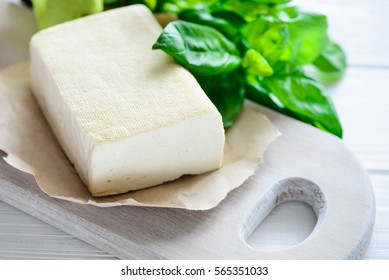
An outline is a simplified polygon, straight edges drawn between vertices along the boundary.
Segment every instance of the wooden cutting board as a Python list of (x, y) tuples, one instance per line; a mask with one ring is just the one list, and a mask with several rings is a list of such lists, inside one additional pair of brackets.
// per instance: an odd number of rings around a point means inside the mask
[[(139, 207), (126, 207), (100, 208), (89, 205), (83, 205), (51, 198), (40, 190), (32, 176), (17, 170), (10, 166), (1, 158), (0, 163), (0, 199), (68, 233), (116, 256), (125, 259), (359, 259), (367, 247), (372, 234), (375, 212), (374, 196), (367, 174), (341, 140), (307, 125), (259, 106), (259, 111), (267, 115), (283, 135), (272, 144), (265, 154), (264, 162), (250, 178), (239, 188), (231, 192), (225, 200), (216, 208), (206, 211), (193, 211), (178, 209)], [(249, 246), (246, 241), (252, 232), (277, 205), (288, 200), (296, 200), (305, 202), (312, 206), (318, 218), (315, 228), (311, 235), (301, 243), (288, 249), (273, 251), (260, 251)]]

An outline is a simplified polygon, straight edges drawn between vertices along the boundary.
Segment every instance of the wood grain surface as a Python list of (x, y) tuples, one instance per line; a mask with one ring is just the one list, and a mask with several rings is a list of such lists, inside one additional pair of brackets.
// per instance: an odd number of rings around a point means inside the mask
[[(299, 4), (310, 6), (328, 15), (331, 35), (340, 42), (347, 52), (350, 67), (342, 81), (329, 89), (339, 113), (345, 132), (344, 143), (360, 160), (367, 170), (375, 192), (377, 210), (373, 236), (363, 259), (389, 259), (389, 193), (388, 189), (389, 181), (389, 110), (387, 110), (389, 81), (389, 41), (385, 35), (389, 20), (386, 15), (389, 3), (384, 0), (361, 1), (343, 0), (322, 0), (320, 1), (294, 1)], [(109, 259), (114, 257), (79, 240), (0, 201), (0, 259), (89, 259)], [(253, 234), (249, 241), (259, 247), (272, 248), (283, 248), (299, 242), (305, 238), (314, 227), (316, 219), (310, 207), (300, 203), (289, 202), (278, 206)], [(7, 4), (5, 0), (0, 0), (0, 69), (28, 58), (27, 45), (29, 36), (35, 32), (32, 15), (29, 11)]]

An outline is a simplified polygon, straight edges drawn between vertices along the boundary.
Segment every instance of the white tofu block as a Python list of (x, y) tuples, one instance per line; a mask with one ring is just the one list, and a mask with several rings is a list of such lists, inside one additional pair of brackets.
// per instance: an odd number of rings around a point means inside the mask
[(33, 36), (30, 46), (31, 56), (31, 79), (33, 93), (62, 147), (82, 179), (88, 187), (93, 196), (100, 196), (118, 194), (157, 185), (180, 177), (185, 174), (199, 174), (219, 168), (222, 161), (224, 141), (224, 130), (220, 114), (205, 94), (193, 76), (162, 51), (152, 50), (152, 46), (162, 31), (151, 12), (144, 5), (134, 5), (86, 17), (46, 29)]

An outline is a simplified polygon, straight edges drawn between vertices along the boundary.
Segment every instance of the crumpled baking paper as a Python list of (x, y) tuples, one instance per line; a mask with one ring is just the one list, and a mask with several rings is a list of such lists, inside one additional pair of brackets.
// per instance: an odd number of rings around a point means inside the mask
[(71, 201), (76, 203), (89, 204), (101, 207), (108, 207), (125, 205), (181, 208), (193, 210), (206, 210), (217, 206), (227, 195), (230, 191), (242, 185), (247, 178), (253, 174), (262, 161), (265, 150), (280, 134), (265, 115), (245, 107), (236, 124), (226, 131), (226, 140), (224, 154), (223, 165), (220, 169), (200, 175), (190, 176), (184, 176), (174, 181), (165, 183), (154, 187), (118, 195), (96, 198), (92, 197), (62, 150), (38, 106), (31, 92), (29, 84), (29, 61), (11, 67), (0, 73), (0, 149), (7, 153), (6, 162), (18, 169), (33, 175), (42, 191), (54, 198)]

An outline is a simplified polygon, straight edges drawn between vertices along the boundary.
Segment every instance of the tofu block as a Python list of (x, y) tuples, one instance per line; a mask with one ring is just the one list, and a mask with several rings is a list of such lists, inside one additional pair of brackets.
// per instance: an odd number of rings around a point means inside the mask
[(203, 91), (193, 76), (162, 51), (152, 50), (152, 46), (162, 31), (151, 12), (144, 5), (134, 5), (89, 16), (46, 29), (34, 35), (30, 43), (31, 65), (31, 85), (33, 93), (61, 146), (93, 196), (113, 195), (156, 185), (176, 179), (185, 174), (199, 174), (219, 168), (222, 162), (224, 142), (224, 130), (221, 116), (216, 108)]

